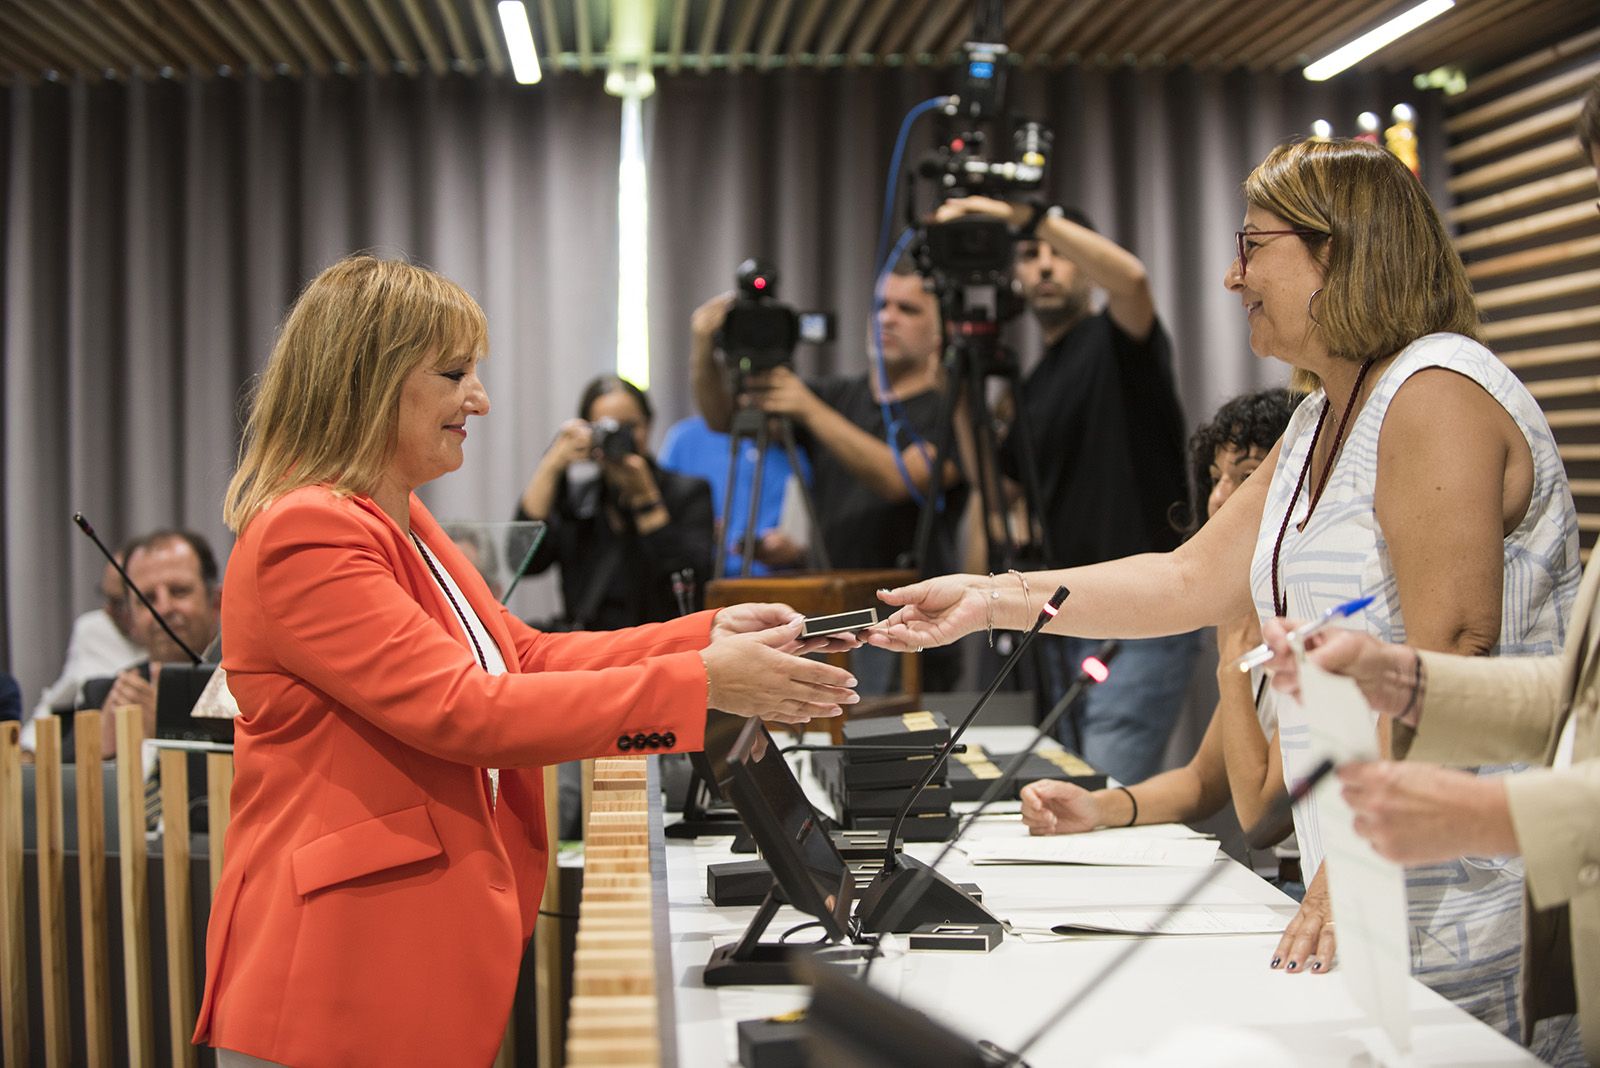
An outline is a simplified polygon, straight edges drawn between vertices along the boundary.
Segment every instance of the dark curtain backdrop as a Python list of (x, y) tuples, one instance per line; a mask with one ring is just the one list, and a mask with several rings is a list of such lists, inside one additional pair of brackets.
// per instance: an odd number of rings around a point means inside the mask
[[(234, 460), (243, 388), (264, 362), (284, 307), (305, 280), (336, 257), (363, 247), (407, 254), (459, 280), (487, 309), (493, 354), (484, 372), (495, 414), (475, 426), (466, 467), (427, 490), (430, 506), (443, 517), (503, 519), (557, 424), (572, 413), (582, 382), (612, 365), (616, 333), (616, 170), (620, 107), (594, 80), (565, 73), (531, 89), (460, 78), (18, 86), (0, 92), (0, 227), (3, 330), (0, 590), (5, 600), (3, 654), (31, 699), (56, 671), (72, 616), (93, 604), (101, 560), (68, 522), (81, 507), (109, 540), (163, 525), (190, 525), (228, 547), (218, 505)], [(906, 108), (950, 87), (947, 77), (907, 69), (665, 76), (650, 104), (652, 386), (661, 430), (693, 409), (687, 382), (687, 316), (701, 299), (731, 287), (734, 265), (757, 252), (779, 264), (783, 300), (838, 311), (840, 340), (827, 351), (800, 353), (800, 369), (862, 369), (875, 238), (890, 147)], [(1238, 390), (1284, 381), (1283, 370), (1250, 357), (1238, 303), (1219, 286), (1241, 215), (1237, 184), (1270, 145), (1324, 116), (1348, 129), (1358, 111), (1410, 99), (1424, 110), (1425, 159), (1437, 159), (1432, 103), (1406, 85), (1354, 79), (1314, 88), (1299, 78), (1068, 69), (1014, 74), (1015, 111), (1043, 119), (1056, 133), (1051, 196), (1079, 204), (1146, 261), (1177, 348), (1182, 395), (1193, 423)], [(931, 116), (919, 124), (910, 159), (929, 144)], [(1016, 333), (1026, 357), (1036, 348), (1026, 323)]]

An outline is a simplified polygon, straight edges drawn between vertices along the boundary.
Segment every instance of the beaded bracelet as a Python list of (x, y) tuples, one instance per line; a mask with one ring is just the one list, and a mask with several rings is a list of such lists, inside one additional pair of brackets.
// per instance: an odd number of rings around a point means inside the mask
[(1028, 582), (1026, 576), (1021, 572), (1015, 569), (1009, 569), (1007, 573), (1016, 576), (1022, 587), (1024, 597), (1025, 611), (1024, 619), (1032, 621), (1033, 615), (1031, 608), (1031, 594)]
[(991, 571), (988, 576), (991, 582), (989, 590), (989, 596), (985, 603), (986, 609), (986, 628), (988, 644), (992, 650), (994, 643), (994, 614), (995, 604), (1000, 598), (1000, 592), (994, 582), (995, 576)]

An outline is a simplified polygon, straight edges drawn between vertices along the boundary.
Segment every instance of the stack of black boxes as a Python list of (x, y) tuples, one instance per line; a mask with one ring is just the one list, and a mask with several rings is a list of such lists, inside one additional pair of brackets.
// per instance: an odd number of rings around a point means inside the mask
[[(1103, 789), (1106, 784), (1106, 776), (1097, 772), (1078, 756), (1066, 750), (1055, 749), (1039, 751), (1029, 755), (1018, 773), (998, 800), (1017, 800), (1021, 787), (1043, 779), (1065, 781), (1089, 790)], [(980, 745), (966, 743), (964, 752), (951, 756), (948, 780), (952, 800), (959, 802), (975, 802), (980, 800), (1014, 758), (1013, 754), (990, 754)]]
[[(949, 741), (950, 725), (941, 715), (927, 711), (849, 721), (843, 728), (844, 752), (815, 754), (816, 775), (834, 802), (841, 823), (850, 831), (878, 831), (887, 833), (908, 796), (936, 758), (934, 748)], [(942, 841), (954, 831), (955, 821), (950, 812), (952, 796), (948, 780), (950, 768), (948, 761), (915, 800), (902, 831), (902, 841)], [(926, 747), (929, 752), (906, 752), (903, 747)]]

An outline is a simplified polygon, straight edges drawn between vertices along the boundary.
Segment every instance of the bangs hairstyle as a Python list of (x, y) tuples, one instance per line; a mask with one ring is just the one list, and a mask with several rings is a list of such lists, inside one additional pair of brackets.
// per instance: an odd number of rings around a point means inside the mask
[(224, 521), (237, 534), (266, 504), (302, 486), (325, 484), (341, 495), (369, 494), (376, 488), (395, 446), (400, 395), (407, 375), (427, 362), (441, 368), (463, 357), (486, 355), (487, 329), (483, 311), (462, 288), (433, 271), (401, 261), (356, 254), (331, 265), (308, 284), (288, 312), (266, 368), (255, 385), (240, 450), (240, 463), (224, 497)]
[[(1326, 141), (1294, 141), (1276, 147), (1245, 181), (1243, 188), (1247, 204), (1282, 218), (1289, 226), (1318, 232), (1304, 239), (1313, 254), (1326, 259), (1324, 285), (1313, 316), (1331, 356), (1356, 362), (1392, 355), (1422, 335), (1445, 331), (1478, 338), (1479, 313), (1464, 267), (1429, 196), (1418, 179), (1387, 150), (1365, 141), (1337, 139)], [(1293, 387), (1305, 391), (1315, 385), (1314, 376), (1297, 371)]]

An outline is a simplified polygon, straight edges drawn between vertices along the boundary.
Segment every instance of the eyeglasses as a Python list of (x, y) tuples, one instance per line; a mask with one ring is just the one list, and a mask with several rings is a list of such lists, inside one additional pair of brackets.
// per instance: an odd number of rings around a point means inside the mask
[(1251, 231), (1235, 231), (1237, 256), (1237, 261), (1241, 280), (1246, 276), (1248, 263), (1246, 239), (1264, 236), (1293, 235), (1304, 237), (1327, 236), (1322, 231), (1296, 228), (1298, 229), (1257, 230)]

